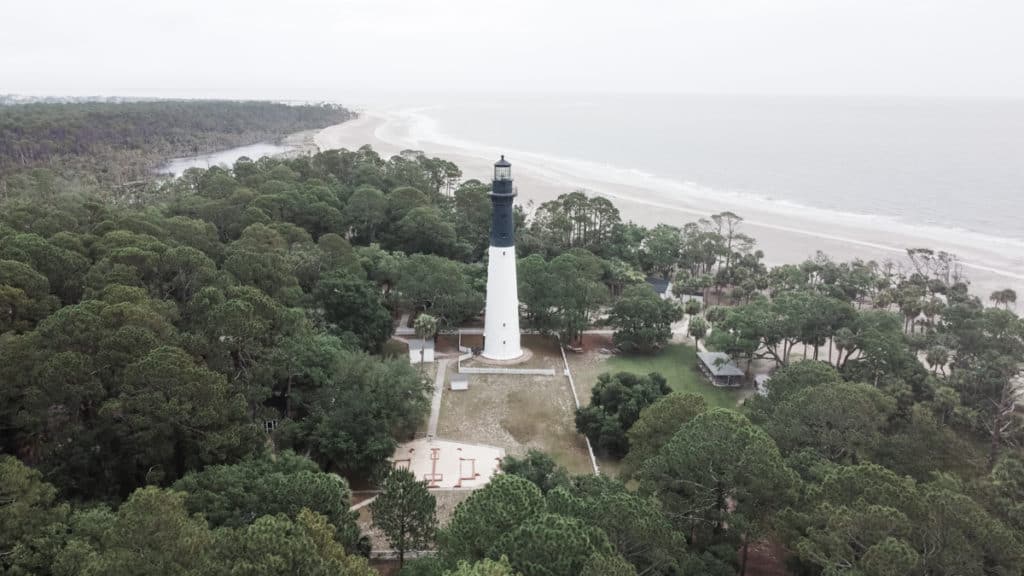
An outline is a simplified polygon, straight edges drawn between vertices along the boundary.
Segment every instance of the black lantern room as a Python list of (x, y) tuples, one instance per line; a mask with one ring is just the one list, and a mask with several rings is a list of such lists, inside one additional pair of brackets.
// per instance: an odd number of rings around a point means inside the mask
[(513, 200), (515, 195), (511, 173), (511, 165), (502, 155), (500, 160), (494, 164), (494, 178), (492, 184), (492, 192), (490, 196), (492, 201), (492, 213), (491, 246), (500, 247), (514, 246)]
[(495, 171), (494, 180), (497, 181), (511, 180), (511, 165), (505, 158), (503, 154), (499, 161), (495, 163)]
[(505, 158), (503, 154), (499, 160), (494, 165), (494, 177), (492, 185), (492, 194), (511, 195), (515, 194), (512, 182), (511, 169), (511, 164)]

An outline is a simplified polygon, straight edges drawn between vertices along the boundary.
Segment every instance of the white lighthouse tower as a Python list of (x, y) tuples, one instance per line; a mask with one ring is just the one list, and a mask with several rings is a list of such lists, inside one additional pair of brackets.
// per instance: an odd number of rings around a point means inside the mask
[(519, 321), (519, 307), (517, 283), (513, 204), (516, 195), (511, 176), (511, 165), (502, 157), (494, 166), (494, 177), (490, 196), (492, 203), (492, 223), (490, 239), (486, 301), (483, 357), (496, 360), (511, 360), (521, 357)]

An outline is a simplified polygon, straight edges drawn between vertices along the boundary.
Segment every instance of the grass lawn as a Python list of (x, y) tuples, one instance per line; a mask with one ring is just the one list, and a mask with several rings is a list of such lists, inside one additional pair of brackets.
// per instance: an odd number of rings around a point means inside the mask
[[(582, 406), (589, 404), (594, 384), (601, 373), (622, 371), (642, 374), (658, 371), (665, 377), (673, 391), (698, 394), (704, 397), (711, 407), (736, 408), (737, 404), (746, 394), (741, 390), (718, 388), (711, 385), (695, 368), (696, 357), (694, 348), (688, 344), (676, 343), (668, 346), (655, 355), (630, 355), (606, 356), (591, 352), (579, 354), (568, 354), (568, 358)], [(616, 477), (621, 467), (620, 461), (598, 455), (598, 462), (602, 472)]]
[[(561, 357), (535, 343), (531, 348), (534, 354), (531, 362), (556, 368), (556, 376), (480, 374), (470, 374), (469, 389), (465, 391), (444, 390), (438, 429), (438, 437), (450, 440), (503, 447), (509, 455), (522, 456), (531, 448), (539, 449), (547, 453), (572, 473), (581, 474), (592, 472), (584, 438), (575, 431), (575, 407), (567, 380), (563, 374)], [(456, 368), (453, 362), (448, 369), (454, 374)]]
[(605, 362), (604, 371), (616, 372), (623, 371), (644, 374), (651, 372), (658, 372), (666, 378), (670, 387), (676, 392), (693, 393), (701, 395), (705, 398), (709, 406), (718, 407), (735, 408), (742, 395), (738, 390), (714, 387), (696, 370), (696, 351), (691, 345), (677, 343), (669, 345), (655, 355), (619, 355), (611, 357)]
[(385, 358), (395, 358), (406, 357), (408, 354), (408, 346), (406, 343), (392, 339), (384, 343), (381, 356)]
[(725, 408), (735, 408), (740, 396), (736, 389), (715, 387), (696, 370), (696, 348), (687, 344), (669, 344), (658, 353), (650, 356), (632, 355), (622, 355), (609, 358), (607, 364), (609, 372), (635, 372), (639, 374), (645, 374), (649, 372), (657, 372), (665, 376), (674, 392), (697, 394), (705, 398), (709, 406)]

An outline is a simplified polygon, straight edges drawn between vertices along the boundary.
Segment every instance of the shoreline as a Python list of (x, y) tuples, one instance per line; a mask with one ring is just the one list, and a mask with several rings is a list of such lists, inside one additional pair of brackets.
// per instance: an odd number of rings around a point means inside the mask
[(317, 153), (321, 150), (317, 145), (315, 140), (316, 136), (322, 129), (311, 129), (302, 131), (291, 133), (279, 139), (277, 143), (282, 146), (290, 149), (273, 155), (272, 157), (288, 159), (306, 155), (312, 155)]
[[(821, 210), (740, 197), (733, 194), (683, 190), (686, 185), (627, 171), (624, 177), (606, 178), (564, 161), (522, 151), (511, 151), (520, 200), (529, 211), (534, 206), (576, 189), (613, 200), (624, 220), (648, 226), (664, 223), (678, 226), (729, 209), (744, 218), (743, 231), (757, 239), (757, 247), (764, 250), (766, 265), (799, 263), (821, 251), (837, 261), (858, 259), (907, 263), (906, 249), (924, 247), (957, 255), (974, 292), (986, 302), (990, 292), (1008, 287), (1024, 294), (1024, 241), (999, 237), (987, 238), (982, 234), (905, 224), (888, 217), (837, 213), (839, 217)], [(418, 129), (416, 114), (370, 113), (349, 121), (320, 130), (313, 139), (320, 150), (343, 148), (353, 150), (368, 143), (385, 159), (409, 147), (454, 162), (463, 170), (463, 179), (476, 178), (486, 182), (490, 178), (491, 166), (499, 152), (491, 147), (455, 141)]]
[[(252, 143), (195, 155), (170, 158), (163, 159), (158, 167), (154, 168), (153, 172), (156, 177), (171, 175), (177, 176), (175, 171), (183, 165), (200, 161), (208, 166), (215, 165), (230, 165), (234, 163), (234, 157), (237, 151), (256, 148), (262, 146), (269, 146), (281, 149), (275, 152), (258, 155), (251, 159), (256, 160), (264, 156), (283, 160), (312, 155), (320, 151), (315, 139), (322, 127), (290, 133), (276, 138), (270, 138)], [(231, 162), (214, 160), (221, 156), (232, 156)]]

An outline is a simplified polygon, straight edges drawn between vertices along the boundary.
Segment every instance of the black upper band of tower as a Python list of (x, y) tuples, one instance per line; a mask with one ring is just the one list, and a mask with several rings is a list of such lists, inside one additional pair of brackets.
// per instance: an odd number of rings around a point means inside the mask
[(514, 245), (514, 232), (513, 201), (516, 194), (511, 177), (510, 164), (502, 157), (495, 165), (495, 174), (492, 183), (492, 191), (490, 195), (492, 203), (492, 221), (490, 245), (494, 247), (508, 247)]

